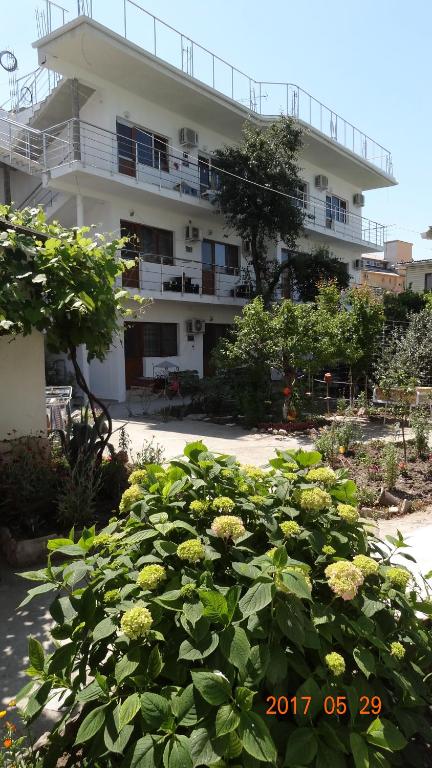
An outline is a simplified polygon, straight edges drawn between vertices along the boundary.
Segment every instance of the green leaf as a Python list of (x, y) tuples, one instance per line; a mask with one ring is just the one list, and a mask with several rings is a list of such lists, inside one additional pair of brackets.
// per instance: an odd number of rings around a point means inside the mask
[(126, 678), (131, 676), (135, 672), (139, 665), (140, 661), (140, 654), (139, 649), (136, 648), (130, 651), (117, 662), (114, 672), (115, 679), (118, 685)]
[(163, 761), (165, 768), (192, 768), (193, 764), (189, 746), (189, 741), (187, 737), (183, 735), (176, 735), (172, 741), (168, 743), (165, 749), (163, 757)]
[(134, 746), (133, 751), (128, 755), (127, 768), (155, 768), (154, 751), (154, 743), (153, 739), (150, 735), (146, 735), (138, 740)]
[(244, 618), (257, 613), (265, 607), (272, 601), (273, 589), (273, 582), (258, 582), (252, 586), (240, 600), (238, 606)]
[(104, 744), (109, 751), (123, 756), (123, 754), (132, 735), (134, 728), (135, 727), (131, 724), (126, 725), (120, 729), (119, 722), (119, 716), (120, 706), (116, 706), (113, 710), (108, 710), (106, 714), (104, 734)]
[(224, 624), (227, 623), (228, 617), (228, 613), (227, 602), (224, 596), (220, 593), (216, 591), (204, 590), (199, 590), (199, 596), (204, 608), (203, 615), (207, 617), (211, 621)]
[(156, 730), (168, 719), (170, 712), (169, 702), (163, 697), (158, 694), (147, 692), (141, 696), (141, 709), (142, 715), (147, 725), (152, 729)]
[(157, 644), (152, 649), (149, 655), (147, 669), (147, 673), (150, 679), (155, 680), (162, 670), (163, 666), (163, 661)]
[(350, 744), (351, 750), (354, 760), (355, 768), (369, 768), (369, 751), (366, 743), (361, 735), (357, 733), (350, 733)]
[(43, 648), (41, 644), (37, 639), (30, 636), (29, 639), (29, 659), (32, 666), (35, 670), (42, 672), (44, 668), (44, 660), (45, 662), (44, 652)]
[(40, 585), (29, 590), (25, 598), (18, 607), (21, 608), (28, 604), (33, 598), (39, 595), (56, 589), (55, 585), (49, 583), (45, 583)]
[(30, 723), (36, 718), (45, 706), (52, 688), (52, 683), (48, 681), (40, 686), (30, 697), (25, 707), (24, 712)]
[(217, 763), (221, 756), (216, 752), (211, 740), (208, 728), (198, 728), (191, 732), (189, 743), (189, 747), (194, 766), (209, 766)]
[(102, 727), (105, 721), (105, 712), (107, 705), (105, 704), (90, 711), (82, 722), (79, 728), (75, 742), (75, 746), (85, 742), (92, 738)]
[(268, 764), (275, 763), (276, 759), (276, 749), (268, 729), (261, 716), (252, 711), (242, 711), (240, 715), (240, 720), (238, 728), (238, 733), (246, 752), (259, 760)]
[(95, 643), (110, 636), (115, 632), (117, 628), (112, 619), (108, 617), (103, 620), (96, 625), (93, 631), (93, 639)]
[(209, 656), (217, 648), (219, 641), (219, 636), (214, 632), (206, 635), (200, 640), (195, 640), (193, 644), (190, 640), (185, 640), (181, 643), (178, 656), (179, 660), (183, 659), (191, 661), (200, 660)]
[(256, 693), (256, 692), (249, 689), (243, 686), (239, 686), (235, 692), (235, 700), (238, 705), (241, 709), (246, 711), (251, 709), (253, 704), (253, 699)]
[(240, 714), (234, 707), (232, 704), (226, 704), (219, 708), (216, 715), (216, 736), (222, 736), (236, 729), (240, 721)]
[(373, 655), (366, 649), (358, 647), (354, 649), (353, 654), (354, 659), (357, 665), (366, 677), (368, 679), (370, 675), (375, 673), (375, 659)]
[(320, 462), (323, 456), (317, 451), (309, 451), (297, 450), (293, 455), (298, 465), (302, 467), (308, 467), (316, 464)]
[(303, 723), (307, 720), (312, 719), (322, 710), (323, 695), (321, 690), (313, 678), (314, 677), (309, 677), (297, 690), (295, 694), (298, 702), (302, 702), (302, 697), (310, 697), (310, 704), (306, 715), (303, 714), (305, 707), (299, 706), (296, 718), (297, 722)]
[[(74, 543), (72, 539), (67, 538), (59, 538), (53, 539), (48, 540), (47, 545), (48, 550), (54, 551), (61, 547), (68, 545), (72, 545)], [(80, 553), (83, 554), (83, 549), (82, 551), (80, 547)]]
[(286, 570), (280, 574), (284, 585), (290, 593), (291, 593), (302, 599), (312, 600), (311, 594), (311, 590), (304, 576), (300, 573)]
[(187, 444), (183, 451), (184, 455), (194, 462), (197, 462), (200, 453), (207, 451), (207, 447), (200, 441), (198, 441)]
[(233, 666), (240, 670), (244, 670), (250, 654), (250, 644), (245, 630), (239, 626), (234, 627), (230, 625), (220, 636), (220, 648), (223, 654)]
[(319, 749), (317, 755), (316, 768), (346, 768), (346, 762), (343, 754), (331, 748), (320, 740)]
[(204, 700), (216, 706), (227, 702), (231, 694), (231, 687), (227, 678), (221, 673), (207, 672), (203, 671), (195, 672), (191, 673), (194, 686), (197, 689)]
[(258, 578), (261, 574), (260, 569), (255, 566), (251, 565), (247, 563), (239, 562), (232, 562), (232, 568), (239, 574), (247, 578), (254, 579)]
[(318, 742), (316, 734), (312, 728), (299, 727), (292, 732), (288, 740), (285, 757), (285, 766), (302, 765), (309, 765), (314, 759), (317, 753), (318, 746)]
[(94, 680), (87, 686), (77, 693), (76, 697), (77, 701), (84, 703), (94, 700), (98, 700), (104, 696), (104, 692), (97, 680)]
[(392, 752), (404, 749), (407, 744), (407, 741), (399, 729), (391, 722), (384, 718), (376, 718), (370, 725), (367, 730), (366, 737), (369, 743)]
[(119, 714), (119, 731), (134, 718), (137, 713), (140, 709), (140, 698), (139, 694), (135, 692), (129, 696), (126, 700), (121, 703)]

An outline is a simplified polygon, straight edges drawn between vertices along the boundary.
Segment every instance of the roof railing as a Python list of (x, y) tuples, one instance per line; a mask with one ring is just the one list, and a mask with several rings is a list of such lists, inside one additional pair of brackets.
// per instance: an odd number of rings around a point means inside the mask
[[(187, 74), (242, 105), (251, 112), (264, 116), (275, 116), (284, 113), (301, 121), (306, 125), (322, 133), (337, 144), (352, 152), (388, 176), (393, 177), (392, 155), (388, 150), (296, 84), (256, 80), (145, 9), (134, 0), (122, 0), (118, 4), (118, 11), (110, 14), (110, 27), (126, 39)], [(76, 0), (76, 16), (85, 15), (103, 24), (107, 6), (105, 0)], [(50, 31), (65, 24), (64, 10), (51, 0), (45, 0), (46, 8), (45, 14), (50, 24)]]

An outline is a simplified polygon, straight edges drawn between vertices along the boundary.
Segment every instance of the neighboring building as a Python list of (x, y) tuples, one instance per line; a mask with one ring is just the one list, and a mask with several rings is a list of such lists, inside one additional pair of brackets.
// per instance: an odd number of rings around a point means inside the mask
[(367, 285), (379, 295), (386, 292), (399, 293), (405, 290), (405, 278), (406, 264), (412, 261), (412, 243), (396, 240), (394, 241), (386, 241), (384, 245), (384, 253), (363, 254), (361, 258), (355, 262), (355, 267), (358, 271), (358, 277), (355, 282), (362, 285)]
[(432, 291), (432, 259), (422, 259), (424, 260), (412, 261), (405, 266), (406, 272), (405, 278), (406, 282), (406, 287), (416, 292), (421, 293), (425, 291)]
[[(41, 69), (19, 85), (13, 111), (0, 116), (0, 158), (10, 176), (11, 197), (17, 205), (43, 204), (49, 218), (58, 218), (65, 226), (96, 224), (102, 231), (135, 235), (132, 252), (140, 261), (123, 279), (129, 289), (155, 299), (142, 321), (129, 324), (103, 363), (91, 362), (89, 374), (92, 391), (103, 397), (124, 401), (127, 387), (140, 376), (152, 376), (154, 364), (167, 359), (183, 369), (195, 369), (202, 375), (208, 372), (211, 350), (247, 301), (249, 296), (248, 245), (226, 228), (211, 203), (219, 179), (211, 164), (212, 152), (221, 145), (238, 142), (245, 119), (251, 119), (263, 126), (283, 111), (295, 117), (306, 130), (301, 162), (303, 183), (298, 191), (298, 203), (305, 211), (304, 234), (297, 247), (304, 251), (323, 245), (344, 262), (352, 278), (356, 276), (355, 262), (365, 253), (374, 253), (384, 245), (384, 227), (361, 216), (365, 190), (395, 185), (390, 153), (300, 88), (290, 84), (259, 83), (126, 0), (124, 26), (119, 35), (85, 15), (52, 29), (58, 6), (48, 1), (49, 14), (44, 36), (35, 43)], [(290, 253), (281, 242), (271, 255), (278, 259), (289, 259)], [(27, 99), (28, 108), (22, 108), (21, 97)]]
[(47, 422), (45, 390), (44, 338), (41, 333), (35, 331), (29, 335), (12, 337), (0, 334), (0, 400), (2, 404), (0, 411), (0, 453), (4, 447), (1, 442), (32, 435), (36, 438), (46, 434)]

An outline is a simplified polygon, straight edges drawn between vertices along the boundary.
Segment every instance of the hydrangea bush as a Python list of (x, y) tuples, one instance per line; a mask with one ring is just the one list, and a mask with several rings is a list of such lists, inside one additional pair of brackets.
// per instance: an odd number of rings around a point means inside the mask
[[(66, 754), (70, 765), (133, 768), (191, 768), (199, 766), (258, 768), (262, 765), (295, 768), (387, 768), (391, 766), (430, 767), (432, 734), (430, 715), (432, 644), (428, 621), (432, 606), (404, 565), (391, 563), (392, 552), (405, 547), (403, 540), (389, 537), (389, 545), (376, 540), (356, 511), (356, 486), (341, 469), (335, 473), (322, 466), (319, 452), (280, 451), (268, 471), (239, 465), (233, 457), (212, 455), (201, 442), (187, 445), (184, 457), (165, 466), (151, 465), (132, 477), (132, 488), (125, 493), (120, 515), (96, 535), (94, 528), (67, 539), (49, 541), (49, 566), (26, 576), (41, 583), (26, 598), (51, 590), (56, 594), (50, 608), (56, 649), (47, 656), (35, 638), (30, 640), (30, 682), (20, 695), (27, 721), (34, 721), (52, 695), (61, 694), (63, 716), (38, 756), (38, 765), (53, 766)], [(271, 696), (288, 704), (271, 715)], [(338, 702), (331, 715), (328, 702)]]

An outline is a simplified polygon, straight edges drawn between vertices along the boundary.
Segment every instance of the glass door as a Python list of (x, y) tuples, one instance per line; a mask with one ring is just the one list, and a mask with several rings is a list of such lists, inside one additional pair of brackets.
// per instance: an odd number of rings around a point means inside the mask
[(202, 294), (214, 295), (215, 291), (215, 272), (214, 245), (211, 241), (203, 240), (202, 245)]

